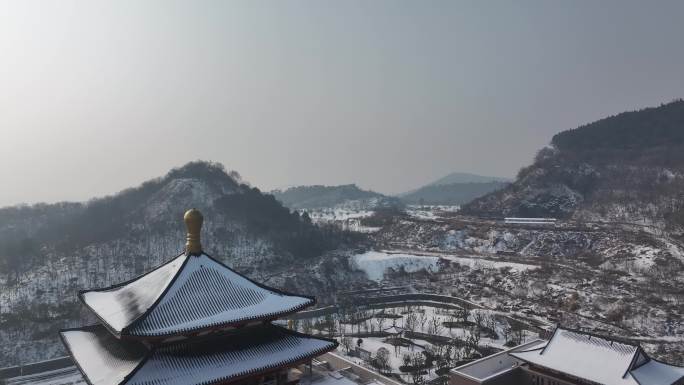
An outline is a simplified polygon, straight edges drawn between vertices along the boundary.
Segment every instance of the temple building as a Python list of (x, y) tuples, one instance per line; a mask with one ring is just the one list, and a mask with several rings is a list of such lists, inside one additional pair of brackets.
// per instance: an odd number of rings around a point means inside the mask
[(503, 385), (684, 385), (684, 368), (658, 361), (649, 357), (640, 346), (619, 341), (575, 330), (557, 328), (549, 340), (536, 340), (509, 350), (498, 353), (453, 369), (450, 376), (450, 385), (469, 385), (480, 384)]
[(214, 384), (267, 385), (297, 384), (298, 380), (291, 368), (310, 362), (315, 357), (335, 349), (338, 342), (300, 333), (272, 324), (274, 320), (299, 311), (315, 303), (315, 298), (287, 293), (255, 282), (241, 275), (205, 253), (199, 240), (203, 218), (200, 212), (192, 208), (184, 216), (188, 232), (185, 252), (142, 276), (110, 287), (79, 292), (79, 299), (99, 318), (99, 324), (61, 331), (60, 336), (86, 381), (91, 385)]

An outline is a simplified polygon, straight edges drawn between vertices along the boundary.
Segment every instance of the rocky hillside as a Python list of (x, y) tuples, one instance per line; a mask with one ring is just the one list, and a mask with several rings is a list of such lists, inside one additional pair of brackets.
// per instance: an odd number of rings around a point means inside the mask
[(315, 209), (330, 208), (354, 205), (360, 208), (371, 209), (380, 206), (395, 204), (396, 200), (379, 193), (367, 190), (363, 190), (353, 184), (348, 185), (328, 186), (319, 185), (294, 187), (284, 190), (276, 190), (271, 192), (276, 199), (281, 202), (287, 207), (295, 209)]
[(679, 364), (684, 362), (684, 243), (653, 227), (610, 223), (598, 224), (579, 224), (567, 221), (557, 226), (510, 225), (500, 221), (461, 216), (434, 219), (402, 217), (373, 234), (379, 248), (409, 254), (438, 256), (460, 264), (459, 270), (448, 270), (419, 282), (435, 282), (435, 291), (448, 290), (475, 302), (504, 312), (594, 332), (624, 337), (640, 343), (654, 356)]
[(684, 223), (684, 101), (678, 100), (658, 107), (623, 113), (597, 121), (575, 129), (562, 132), (554, 136), (549, 146), (539, 151), (533, 164), (520, 170), (515, 182), (506, 188), (475, 200), (463, 208), (463, 213), (482, 216), (507, 216), (552, 217), (588, 220), (639, 222), (672, 229), (681, 228)]
[(195, 162), (173, 170), (165, 176), (112, 196), (81, 203), (44, 204), (0, 209), (0, 367), (51, 358), (64, 353), (55, 333), (61, 328), (94, 321), (77, 301), (76, 294), (80, 289), (106, 286), (132, 278), (158, 265), (182, 251), (184, 242), (183, 212), (190, 207), (198, 207), (205, 215), (203, 241), (206, 251), (240, 271), (274, 286), (314, 295), (325, 303), (327, 294), (361, 279), (345, 268), (344, 260), (329, 251), (357, 242), (359, 235), (351, 235), (336, 229), (314, 226), (308, 218), (283, 207), (275, 198), (241, 182), (236, 173), (226, 173), (221, 165), (202, 162)]

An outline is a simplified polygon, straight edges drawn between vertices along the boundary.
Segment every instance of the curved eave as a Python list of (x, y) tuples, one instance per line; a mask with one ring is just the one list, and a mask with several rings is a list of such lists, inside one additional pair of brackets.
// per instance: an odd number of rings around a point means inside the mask
[[(87, 325), (89, 326), (64, 329), (59, 331), (59, 335), (60, 339), (67, 350), (67, 352), (72, 359), (84, 379), (88, 385), (96, 385), (89, 376), (88, 373), (78, 360), (71, 344), (67, 339), (64, 333), (66, 332), (83, 331), (96, 328), (99, 326), (97, 325)], [(125, 384), (145, 363), (149, 357), (151, 352), (148, 349), (148, 351), (128, 374), (124, 376), (123, 380), (118, 384)]]
[(337, 341), (325, 338), (306, 336), (309, 338), (313, 338), (330, 342), (329, 346), (303, 355), (292, 360), (280, 362), (265, 366), (256, 370), (250, 370), (236, 375), (223, 377), (209, 382), (203, 383), (203, 385), (217, 385), (229, 382), (233, 382), (252, 377), (264, 375), (280, 369), (290, 368), (296, 366), (307, 363), (314, 358), (326, 353), (330, 352), (336, 349), (339, 345)]
[[(335, 350), (340, 344), (334, 339), (305, 334), (277, 326), (271, 325), (271, 327), (276, 328), (281, 332), (302, 338), (327, 342), (327, 345), (311, 351), (295, 356), (290, 359), (282, 360), (254, 368), (234, 373), (230, 375), (218, 377), (214, 379), (200, 383), (203, 385), (216, 385), (220, 384), (231, 383), (247, 378), (264, 375), (280, 369), (290, 368), (307, 362), (314, 358), (331, 351)], [(150, 353), (150, 357), (154, 354), (154, 350)]]
[(294, 314), (308, 307), (313, 306), (316, 302), (315, 298), (302, 296), (301, 297), (309, 300), (308, 302), (294, 308), (283, 311), (235, 320), (229, 322), (217, 323), (195, 328), (183, 328), (171, 333), (147, 334), (135, 334), (130, 332), (130, 328), (135, 325), (125, 328), (119, 332), (112, 331), (118, 338), (132, 340), (149, 340), (151, 339), (158, 340), (175, 337), (187, 337), (208, 332), (217, 331), (228, 328), (241, 328), (251, 323), (260, 322), (270, 322), (291, 314)]
[[(113, 338), (102, 325), (97, 325), (61, 330), (60, 337), (89, 385), (114, 385), (170, 382), (174, 384), (211, 385), (238, 381), (245, 378), (257, 376), (298, 365), (337, 348), (338, 344), (335, 340), (308, 335), (270, 324), (255, 327), (251, 330), (235, 331), (216, 337), (199, 337), (191, 341), (180, 341), (153, 346), (136, 342), (126, 342)], [(257, 333), (255, 342), (248, 333)], [(235, 332), (239, 340), (232, 339)], [(126, 362), (125, 367), (120, 366), (120, 362)], [(255, 356), (258, 351), (264, 354)], [(292, 341), (299, 341), (294, 346)], [(217, 366), (217, 362), (224, 363)]]
[[(104, 288), (79, 291), (78, 298), (87, 308), (93, 312), (101, 323), (116, 337), (122, 339), (163, 339), (172, 337), (194, 335), (221, 329), (242, 327), (247, 324), (261, 321), (265, 322), (274, 320), (300, 311), (316, 304), (315, 297), (295, 294), (264, 285), (243, 275), (207, 254), (203, 252), (199, 255), (187, 255), (182, 253), (152, 270), (127, 281)], [(218, 265), (247, 281), (257, 287), (277, 295), (302, 299), (302, 303), (296, 306), (272, 312), (267, 312), (251, 316), (231, 319), (225, 322), (217, 322), (216, 320), (202, 324), (201, 319), (198, 319), (199, 326), (193, 327), (180, 327), (174, 331), (156, 333), (152, 332), (135, 332), (136, 326), (150, 315), (169, 292), (193, 258), (199, 258), (203, 256), (207, 258)], [(151, 273), (185, 255), (186, 257), (153, 303), (143, 312), (123, 327), (116, 327), (85, 298), (86, 294), (95, 292), (99, 293), (119, 289), (144, 278)]]
[(77, 294), (78, 299), (91, 311), (95, 314), (98, 319), (112, 334), (119, 338), (126, 327), (122, 328), (115, 327), (92, 306), (84, 296), (89, 293), (99, 293), (116, 290), (122, 288), (146, 277), (158, 270), (172, 263), (182, 256), (187, 256), (177, 269), (168, 283), (163, 287), (158, 296), (148, 309), (131, 322), (133, 323), (148, 313), (160, 300), (173, 284), (187, 263), (189, 258), (185, 253), (181, 253), (166, 262), (148, 271), (129, 280), (103, 288), (93, 289), (79, 290)]

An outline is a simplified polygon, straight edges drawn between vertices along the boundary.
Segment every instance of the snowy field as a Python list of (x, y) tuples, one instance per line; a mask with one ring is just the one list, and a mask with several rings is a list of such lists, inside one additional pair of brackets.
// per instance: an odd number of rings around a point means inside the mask
[(454, 213), (460, 211), (460, 206), (456, 205), (407, 205), (406, 208), (406, 213), (411, 217), (419, 219), (424, 219), (429, 220), (436, 219), (446, 214)]
[(341, 208), (325, 208), (327, 209), (306, 210), (306, 211), (314, 222), (321, 222), (344, 221), (352, 219), (358, 219), (368, 217), (372, 215), (374, 211), (364, 209), (360, 210)]
[(427, 255), (421, 255), (400, 253), (396, 253), (385, 251), (370, 251), (365, 253), (355, 255), (351, 257), (352, 266), (365, 272), (370, 279), (376, 281), (381, 281), (388, 269), (398, 270), (402, 269), (407, 272), (416, 272), (424, 269), (430, 272), (436, 272), (439, 268), (439, 260), (442, 259), (475, 269), (494, 269), (509, 268), (513, 271), (524, 271), (539, 268), (539, 265), (526, 264), (511, 262), (490, 260), (476, 257), (462, 257), (445, 254), (430, 253)]
[(524, 271), (539, 268), (538, 265), (511, 262), (490, 260), (476, 257), (461, 257), (449, 255), (442, 255), (441, 258), (457, 263), (461, 265), (470, 267), (472, 269), (494, 269), (509, 268), (513, 271)]
[(364, 226), (361, 224), (361, 220), (370, 216), (373, 215), (374, 211), (366, 209), (359, 209), (340, 207), (335, 208), (315, 209), (306, 210), (310, 217), (313, 223), (320, 224), (336, 224), (345, 230), (364, 233), (372, 233), (377, 231), (381, 228)]
[(376, 281), (381, 281), (386, 271), (390, 268), (396, 270), (403, 268), (407, 272), (416, 272), (424, 269), (430, 271), (437, 271), (439, 258), (428, 256), (420, 256), (408, 254), (393, 254), (382, 252), (370, 251), (365, 253), (352, 256), (351, 261), (353, 266), (365, 272), (370, 279)]

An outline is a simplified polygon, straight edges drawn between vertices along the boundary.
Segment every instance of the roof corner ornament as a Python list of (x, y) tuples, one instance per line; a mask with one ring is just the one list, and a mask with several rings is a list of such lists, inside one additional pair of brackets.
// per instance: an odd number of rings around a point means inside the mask
[(185, 212), (184, 217), (184, 221), (187, 229), (186, 246), (186, 255), (198, 255), (202, 254), (202, 248), (200, 239), (200, 235), (203, 222), (203, 217), (200, 211), (195, 208), (193, 208)]

